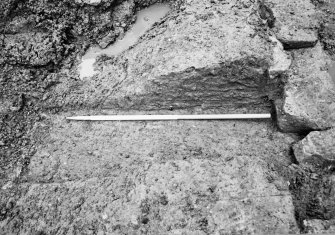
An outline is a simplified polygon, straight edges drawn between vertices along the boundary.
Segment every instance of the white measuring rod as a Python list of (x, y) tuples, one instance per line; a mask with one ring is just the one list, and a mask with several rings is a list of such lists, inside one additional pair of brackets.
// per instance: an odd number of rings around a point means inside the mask
[(213, 114), (191, 115), (108, 115), (86, 116), (79, 116), (67, 117), (66, 119), (70, 120), (85, 121), (152, 121), (175, 120), (220, 120), (243, 119), (267, 119), (271, 118), (271, 114), (265, 113), (267, 114)]

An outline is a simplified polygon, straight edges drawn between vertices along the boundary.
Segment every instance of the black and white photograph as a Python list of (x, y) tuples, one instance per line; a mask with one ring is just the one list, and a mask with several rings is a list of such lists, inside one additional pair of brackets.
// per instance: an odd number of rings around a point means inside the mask
[(298, 234), (335, 235), (335, 0), (0, 0), (0, 235), (294, 235)]

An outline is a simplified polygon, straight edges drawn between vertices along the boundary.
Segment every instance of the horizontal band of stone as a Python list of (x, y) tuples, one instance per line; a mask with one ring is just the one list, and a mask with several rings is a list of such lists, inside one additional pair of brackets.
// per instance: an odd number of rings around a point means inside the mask
[(68, 120), (72, 120), (83, 121), (87, 120), (90, 121), (148, 121), (171, 120), (211, 120), (234, 119), (267, 119), (271, 118), (271, 114), (204, 114), (202, 115), (109, 115), (87, 116), (81, 116), (67, 117)]

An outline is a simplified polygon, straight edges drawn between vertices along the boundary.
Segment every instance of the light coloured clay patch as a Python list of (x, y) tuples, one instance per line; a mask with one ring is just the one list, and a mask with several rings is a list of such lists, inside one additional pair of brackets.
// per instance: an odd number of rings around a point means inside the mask
[(87, 59), (82, 59), (82, 61), (79, 67), (80, 71), (80, 78), (83, 79), (85, 77), (90, 77), (96, 74), (97, 73), (94, 69), (94, 64), (96, 60), (95, 58), (89, 58)]
[(97, 73), (94, 69), (94, 64), (96, 60), (97, 56), (104, 54), (108, 56), (115, 56), (125, 51), (135, 44), (141, 36), (143, 36), (146, 31), (152, 27), (154, 23), (158, 22), (160, 20), (169, 12), (170, 8), (168, 4), (155, 4), (139, 12), (137, 16), (137, 19), (131, 30), (126, 33), (123, 39), (117, 41), (109, 47), (102, 49), (98, 46), (91, 47), (82, 58), (81, 63), (79, 67), (80, 78), (90, 77)]

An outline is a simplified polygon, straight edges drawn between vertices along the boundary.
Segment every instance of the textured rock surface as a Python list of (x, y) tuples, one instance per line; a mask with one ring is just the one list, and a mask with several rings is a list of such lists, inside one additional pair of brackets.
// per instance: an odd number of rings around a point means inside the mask
[(130, 22), (132, 18), (133, 19), (135, 11), (135, 7), (136, 7), (133, 1), (124, 1), (119, 5), (115, 7), (113, 15), (107, 14), (106, 15), (105, 20), (106, 22), (110, 21), (114, 22), (113, 25), (113, 31), (108, 31), (103, 34), (102, 38), (98, 42), (99, 46), (102, 48), (106, 48), (110, 43), (114, 42), (116, 37), (125, 33), (125, 26), (127, 25), (126, 22)]
[(326, 1), (312, 0), (312, 1), (316, 6), (319, 10), (319, 15), (318, 19), (320, 23), (321, 27), (320, 26), (319, 33), (320, 41), (323, 43), (324, 49), (328, 51), (334, 57), (332, 58), (334, 61), (335, 43), (335, 5), (333, 1)]
[(292, 61), (290, 54), (284, 51), (284, 48), (282, 44), (278, 39), (274, 37), (270, 37), (270, 39), (273, 43), (274, 44), (273, 53), (273, 61), (271, 67), (269, 68), (269, 72), (270, 78), (275, 78), (276, 76), (280, 76), (286, 73), (289, 69), (291, 65)]
[(321, 45), (319, 43), (315, 48), (292, 51), (294, 59), (293, 63), (289, 71), (287, 84), (285, 85), (284, 92), (284, 97), (283, 101), (277, 101), (276, 105), (278, 121), (279, 126), (283, 131), (292, 132), (323, 129), (331, 127), (335, 125), (335, 84), (329, 73), (327, 71), (327, 66), (330, 62), (329, 58), (322, 49)]
[(303, 222), (305, 229), (305, 233), (326, 234), (333, 234), (335, 231), (335, 222), (334, 218), (335, 212), (335, 197), (334, 193), (335, 187), (335, 175), (328, 175), (330, 176), (325, 176), (321, 182), (322, 187), (319, 188), (319, 191), (315, 192), (317, 200), (310, 206), (315, 208), (314, 212), (310, 214), (311, 219), (307, 219)]
[(69, 233), (94, 231), (103, 234), (119, 233), (178, 234), (186, 233), (209, 234), (230, 233), (247, 234), (272, 233), (294, 233), (298, 231), (294, 216), (294, 210), (287, 182), (273, 170), (277, 167), (284, 168), (290, 164), (289, 147), (296, 138), (276, 132), (270, 123), (258, 122), (182, 121), (178, 122), (132, 123), (96, 123), (66, 122), (63, 116), (51, 116), (41, 122), (37, 123), (32, 134), (38, 142), (37, 152), (31, 160), (28, 175), (21, 180), (26, 183), (21, 185), (27, 192), (12, 207), (12, 211), (20, 211), (20, 220), (14, 215), (0, 222), (5, 231), (18, 231), (30, 233), (34, 231)]
[(306, 220), (304, 223), (306, 227), (307, 233), (312, 234), (331, 234), (335, 233), (335, 221), (333, 220), (321, 220), (315, 219), (313, 220)]
[(319, 131), (312, 132), (306, 136), (303, 140), (298, 143), (294, 145), (294, 154), (299, 163), (308, 165), (310, 164), (315, 167), (323, 168), (331, 165), (330, 163), (334, 164), (335, 160), (335, 129), (329, 129), (331, 130), (323, 131), (319, 132)]
[(269, 0), (269, 5), (273, 12), (275, 18), (274, 31), (277, 37), (284, 45), (285, 49), (294, 49), (308, 47), (313, 47), (317, 43), (318, 39), (317, 31), (318, 25), (315, 6), (308, 0), (293, 0), (289, 1), (283, 0)]
[[(304, 168), (299, 165), (294, 164), (290, 166), (291, 169), (295, 168), (296, 173), (290, 181), (290, 187), (296, 211), (296, 218), (301, 227), (301, 232), (304, 233), (312, 231), (313, 227), (323, 227), (323, 225), (331, 225), (335, 215), (335, 197), (334, 193), (335, 185), (333, 170), (328, 172), (324, 171), (313, 172), (308, 168)], [(323, 220), (325, 222), (323, 223), (317, 224)], [(325, 226), (325, 230), (330, 228)], [(330, 235), (331, 231), (329, 231)]]

